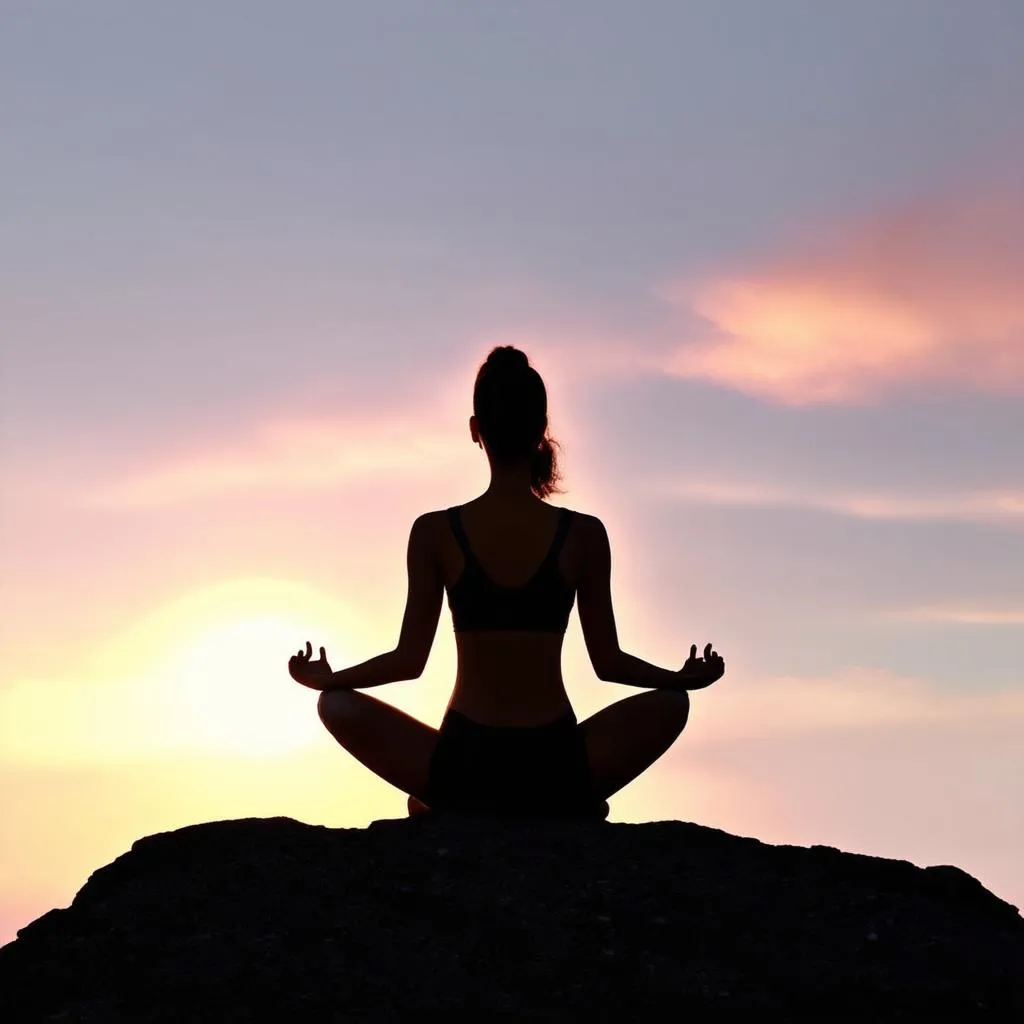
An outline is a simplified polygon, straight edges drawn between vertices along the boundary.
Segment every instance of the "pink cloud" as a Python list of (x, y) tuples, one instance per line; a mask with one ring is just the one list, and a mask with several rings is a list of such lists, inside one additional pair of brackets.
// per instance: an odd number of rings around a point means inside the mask
[[(326, 490), (345, 482), (374, 479), (432, 480), (470, 466), (478, 467), (484, 459), (471, 444), (467, 423), (472, 411), (472, 393), (476, 370), (494, 344), (516, 344), (523, 347), (547, 383), (553, 410), (552, 425), (557, 437), (566, 426), (574, 434), (570, 389), (576, 379), (571, 366), (581, 361), (565, 338), (522, 331), (490, 335), (467, 348), (457, 365), (418, 380), (416, 399), (363, 392), (342, 411), (310, 414), (301, 407), (304, 398), (320, 410), (324, 407), (323, 386), (311, 381), (308, 395), (293, 399), (293, 408), (265, 415), (261, 421), (222, 437), (189, 436), (173, 452), (152, 455), (129, 469), (101, 469), (104, 479), (79, 487), (79, 502), (97, 508), (155, 507), (212, 495), (265, 489)], [(603, 348), (605, 360), (594, 354), (589, 363), (607, 369), (618, 356), (610, 340)]]
[(712, 335), (676, 350), (664, 368), (678, 376), (707, 379), (785, 404), (864, 401), (909, 384), (941, 384), (991, 392), (1024, 392), (1024, 189), (925, 202), (851, 223), (746, 272), (675, 284), (664, 291), (673, 303), (685, 303), (715, 325)]
[(212, 442), (202, 447), (156, 458), (148, 465), (131, 470), (84, 492), (81, 502), (92, 507), (149, 507), (190, 500), (212, 494), (270, 488), (314, 490), (331, 488), (346, 480), (384, 475), (409, 478), (437, 474), (439, 468), (453, 464), (469, 448), (468, 441), (452, 429), (433, 423), (429, 414), (403, 416), (361, 416), (278, 419), (257, 426), (245, 437)]

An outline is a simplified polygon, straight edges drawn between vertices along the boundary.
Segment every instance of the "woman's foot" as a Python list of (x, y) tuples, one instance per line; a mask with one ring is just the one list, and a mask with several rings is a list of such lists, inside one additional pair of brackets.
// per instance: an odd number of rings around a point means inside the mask
[(431, 812), (431, 808), (417, 798), (410, 795), (408, 799), (408, 814), (410, 817), (416, 815)]

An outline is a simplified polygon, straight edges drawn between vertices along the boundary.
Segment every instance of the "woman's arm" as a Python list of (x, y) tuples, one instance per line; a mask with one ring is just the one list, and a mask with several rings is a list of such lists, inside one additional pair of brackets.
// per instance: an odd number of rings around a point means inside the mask
[(307, 641), (305, 652), (300, 650), (289, 659), (289, 672), (296, 681), (311, 689), (320, 690), (364, 688), (416, 677), (421, 673), (412, 669), (407, 658), (402, 657), (397, 649), (378, 656), (353, 667), (335, 672), (330, 667), (324, 646), (320, 648), (320, 657), (313, 660), (311, 643)]
[(619, 650), (611, 663), (598, 678), (605, 681), (646, 688), (675, 689), (683, 688), (680, 673), (676, 670), (666, 669)]
[(668, 687), (678, 684), (675, 673), (623, 652), (619, 645), (610, 589), (611, 555), (607, 531), (599, 517), (581, 516), (583, 525), (583, 563), (577, 593), (577, 605), (587, 650), (596, 675), (600, 680), (650, 688)]
[(362, 689), (398, 681), (419, 678), (423, 673), (436, 632), (443, 600), (443, 582), (437, 560), (437, 513), (427, 513), (418, 517), (412, 526), (407, 547), (407, 564), (408, 586), (406, 605), (398, 643), (395, 649), (352, 667), (332, 673), (322, 689)]
[(610, 591), (611, 555), (606, 529), (599, 518), (585, 516), (584, 563), (577, 594), (579, 615), (589, 656), (596, 674), (600, 680), (645, 688), (672, 689), (698, 689), (709, 685), (724, 672), (724, 663), (708, 646), (705, 650), (707, 664), (695, 658), (696, 648), (692, 646), (690, 659), (681, 670), (665, 669), (622, 651), (619, 645)]
[(330, 678), (324, 685), (316, 688), (327, 690), (334, 689), (364, 689), (393, 682), (418, 678), (422, 670), (417, 671), (397, 648), (354, 666), (333, 672)]
[(690, 658), (680, 670), (667, 670), (620, 651), (616, 662), (610, 672), (602, 678), (606, 681), (641, 687), (677, 690), (697, 690), (709, 686), (724, 674), (724, 661), (708, 644), (705, 650), (705, 660), (695, 658), (696, 645), (692, 645)]

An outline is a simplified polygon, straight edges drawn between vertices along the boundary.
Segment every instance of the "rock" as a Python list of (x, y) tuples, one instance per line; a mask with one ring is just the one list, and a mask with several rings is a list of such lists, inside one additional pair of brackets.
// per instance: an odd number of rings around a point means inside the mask
[(146, 1022), (286, 1020), (403, 1020), (458, 1011), (481, 1018), (550, 1021), (658, 1019), (741, 1009), (769, 1012), (775, 1020), (1012, 1020), (1024, 1013), (1024, 919), (964, 871), (845, 853), (826, 847), (773, 846), (690, 823), (519, 822), (425, 814), (374, 823), (365, 829), (331, 829), (284, 818), (213, 821), (143, 838), (114, 862), (95, 871), (67, 909), (52, 910), (24, 928), (0, 953), (0, 1015), (4, 1021)]

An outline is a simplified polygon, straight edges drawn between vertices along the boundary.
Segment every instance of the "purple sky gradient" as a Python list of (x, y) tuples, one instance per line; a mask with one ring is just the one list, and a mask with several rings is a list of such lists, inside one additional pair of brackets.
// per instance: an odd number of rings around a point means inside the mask
[[(162, 749), (136, 777), (160, 791), (151, 810), (86, 748), (59, 759), (32, 704), (104, 682), (98, 665), (149, 614), (202, 589), (254, 577), (301, 584), (359, 608), (373, 628), (349, 638), (353, 657), (371, 656), (400, 626), (407, 528), (418, 513), (470, 499), (486, 485), (486, 466), (466, 433), (474, 371), (492, 343), (521, 343), (549, 382), (553, 430), (564, 443), (567, 493), (553, 500), (603, 517), (613, 541), (613, 585), (624, 648), (667, 666), (683, 662), (691, 643), (712, 640), (730, 665), (721, 689), (702, 693), (681, 744), (622, 797), (613, 818), (688, 817), (773, 841), (820, 842), (927, 863), (956, 862), (1018, 906), (1024, 899), (1018, 859), (1024, 838), (1024, 462), (1024, 249), (1023, 7), (998, 1), (652, 3), (186, 2), (163, 7), (97, 0), (6, 4), (0, 15), (0, 487), (0, 718), (0, 784), (7, 806), (0, 832), (0, 937), (73, 892), (97, 863), (58, 861), (32, 872), (89, 769), (100, 814), (81, 856), (114, 856), (147, 828), (268, 810), (237, 779), (208, 797), (166, 787), (188, 758)], [(400, 812), (397, 796), (368, 782), (357, 810), (278, 799), (273, 812), (346, 825)], [(573, 618), (567, 643), (567, 681), (586, 712), (626, 693), (594, 683)], [(419, 712), (437, 719), (450, 686), (450, 624), (444, 612)], [(39, 762), (23, 733), (38, 728)], [(318, 746), (327, 765), (348, 755)]]

